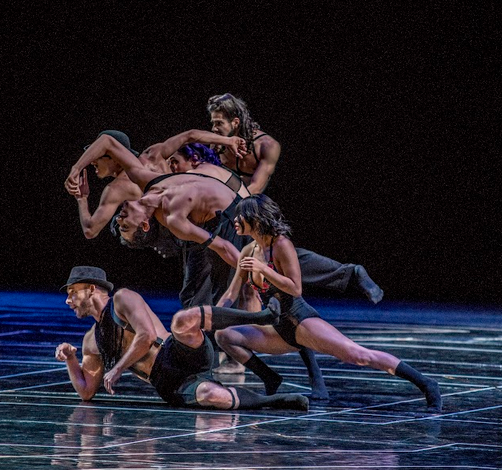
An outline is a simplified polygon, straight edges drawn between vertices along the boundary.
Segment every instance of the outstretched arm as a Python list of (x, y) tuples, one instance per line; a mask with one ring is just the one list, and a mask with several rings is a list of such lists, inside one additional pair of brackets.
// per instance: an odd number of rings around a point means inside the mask
[(104, 375), (104, 385), (106, 389), (110, 394), (114, 394), (113, 386), (120, 378), (123, 372), (136, 363), (148, 353), (157, 336), (156, 330), (150, 315), (148, 306), (143, 298), (137, 293), (128, 289), (120, 289), (114, 296), (114, 305), (115, 311), (120, 318), (130, 324), (135, 332), (133, 340), (130, 346), (113, 368)]
[(263, 138), (263, 142), (261, 142), (257, 151), (259, 158), (259, 163), (254, 173), (248, 186), (248, 189), (251, 194), (259, 194), (264, 191), (271, 177), (274, 172), (280, 155), (281, 149), (280, 144), (274, 139), (268, 137), (268, 136)]
[(104, 155), (108, 155), (124, 169), (131, 180), (143, 189), (149, 181), (158, 176), (158, 173), (152, 171), (145, 168), (134, 154), (133, 154), (119, 142), (115, 139), (107, 134), (103, 134), (91, 144), (77, 162), (73, 166), (68, 177), (65, 182), (65, 186), (70, 194), (74, 194), (78, 189), (80, 172), (92, 162)]
[(196, 142), (204, 144), (208, 144), (223, 145), (230, 149), (231, 152), (237, 156), (246, 154), (246, 147), (245, 140), (239, 137), (227, 137), (203, 130), (192, 129), (169, 138), (163, 142), (152, 145), (144, 152), (151, 155), (160, 154), (166, 160), (179, 149), (185, 145), (191, 143)]
[(104, 365), (99, 354), (94, 338), (94, 327), (86, 333), (83, 342), (83, 355), (82, 364), (80, 365), (76, 356), (77, 348), (68, 343), (61, 343), (56, 349), (55, 355), (56, 359), (66, 364), (70, 379), (75, 390), (82, 399), (88, 401), (92, 399), (98, 390), (102, 380), (104, 371)]

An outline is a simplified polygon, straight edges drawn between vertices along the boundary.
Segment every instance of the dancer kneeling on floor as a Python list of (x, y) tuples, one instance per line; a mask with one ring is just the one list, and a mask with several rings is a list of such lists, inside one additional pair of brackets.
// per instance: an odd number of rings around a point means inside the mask
[(67, 291), (67, 303), (79, 319), (93, 317), (96, 321), (84, 337), (82, 347), (82, 364), (78, 360), (76, 354), (77, 348), (68, 343), (62, 343), (56, 348), (55, 357), (66, 364), (73, 387), (83, 400), (92, 400), (103, 382), (107, 392), (114, 395), (114, 386), (127, 368), (137, 376), (153, 385), (162, 399), (171, 406), (226, 409), (256, 409), (266, 407), (286, 409), (308, 410), (308, 398), (299, 394), (278, 394), (271, 396), (263, 396), (241, 387), (226, 387), (212, 378), (213, 347), (203, 331), (247, 323), (268, 324), (277, 322), (280, 310), (279, 303), (274, 299), (267, 308), (259, 312), (249, 312), (216, 307), (196, 307), (180, 311), (173, 316), (170, 333), (139, 293), (126, 289), (120, 289), (112, 296), (113, 284), (107, 281), (105, 272), (100, 268), (89, 266), (76, 266), (72, 270), (66, 284), (61, 288)]
[(221, 348), (256, 374), (264, 381), (268, 390), (275, 391), (283, 380), (253, 353), (283, 354), (296, 351), (303, 346), (324, 354), (332, 355), (344, 362), (381, 370), (412, 382), (424, 393), (429, 408), (433, 411), (441, 411), (442, 399), (437, 381), (423, 375), (409, 365), (390, 354), (365, 348), (352, 341), (330, 324), (322, 319), (314, 308), (303, 299), (300, 268), (293, 243), (289, 240), (290, 228), (286, 223), (278, 205), (265, 195), (259, 194), (243, 199), (236, 207), (235, 225), (238, 235), (249, 235), (255, 240), (243, 248), (241, 252), (237, 271), (230, 286), (218, 303), (219, 307), (232, 305), (237, 298), (243, 284), (248, 283), (258, 290), (263, 302), (267, 303), (274, 297), (280, 301), (281, 311), (278, 325), (249, 325), (234, 327), (216, 332), (216, 339)]

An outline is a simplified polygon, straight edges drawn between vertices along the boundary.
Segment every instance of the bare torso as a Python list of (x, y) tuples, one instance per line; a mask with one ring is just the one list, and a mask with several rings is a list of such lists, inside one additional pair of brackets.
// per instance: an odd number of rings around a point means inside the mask
[[(148, 376), (150, 375), (153, 365), (160, 350), (159, 345), (153, 343), (146, 355), (145, 355), (133, 365), (134, 371), (138, 371), (142, 374), (137, 376), (145, 381), (145, 379), (142, 375)], [(155, 328), (157, 337), (165, 340), (171, 335), (154, 312), (146, 304), (146, 309)], [(96, 323), (86, 335), (84, 341), (84, 351), (93, 354), (99, 355), (99, 351), (95, 339), (95, 333)], [(128, 330), (124, 330), (122, 345), (122, 355), (124, 355), (130, 348), (136, 334)], [(116, 309), (116, 314), (122, 321), (126, 321), (126, 319)]]
[(231, 204), (235, 197), (235, 193), (221, 182), (211, 178), (200, 177), (195, 174), (183, 173), (167, 178), (152, 186), (141, 200), (144, 205), (155, 208), (155, 216), (160, 223), (170, 228), (167, 220), (174, 212), (183, 214), (192, 223), (199, 226), (214, 218), (216, 211), (224, 210)]

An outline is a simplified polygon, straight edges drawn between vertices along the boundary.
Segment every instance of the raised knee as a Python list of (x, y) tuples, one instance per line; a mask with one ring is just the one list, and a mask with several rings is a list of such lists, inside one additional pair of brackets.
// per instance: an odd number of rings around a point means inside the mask
[[(178, 311), (173, 317), (171, 324), (171, 330), (173, 334), (178, 335), (185, 335), (200, 329), (200, 312), (198, 308), (190, 308), (190, 309)], [(198, 315), (198, 321), (197, 318), (197, 313)]]
[(214, 332), (214, 337), (216, 341), (217, 344), (221, 347), (225, 346), (225, 345), (229, 344), (229, 335), (227, 330), (218, 330)]

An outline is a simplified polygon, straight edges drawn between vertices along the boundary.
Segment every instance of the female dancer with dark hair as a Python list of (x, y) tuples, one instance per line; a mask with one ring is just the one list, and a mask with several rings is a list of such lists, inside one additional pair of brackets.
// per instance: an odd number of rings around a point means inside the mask
[(237, 205), (235, 223), (237, 234), (250, 236), (255, 240), (242, 249), (237, 270), (229, 288), (217, 304), (221, 306), (231, 306), (237, 298), (243, 284), (248, 283), (258, 291), (265, 305), (273, 296), (280, 300), (281, 314), (278, 325), (270, 326), (249, 325), (230, 328), (217, 332), (216, 339), (221, 348), (256, 374), (266, 383), (280, 383), (280, 377), (263, 363), (253, 352), (276, 354), (282, 354), (296, 351), (303, 346), (324, 354), (333, 356), (344, 362), (381, 370), (412, 382), (424, 393), (429, 408), (435, 412), (441, 412), (442, 400), (437, 382), (425, 376), (404, 362), (392, 355), (381, 351), (371, 350), (359, 345), (345, 336), (329, 323), (320, 318), (319, 313), (302, 298), (302, 285), (300, 268), (294, 245), (289, 238), (290, 230), (277, 204), (264, 194), (259, 194), (244, 199)]

